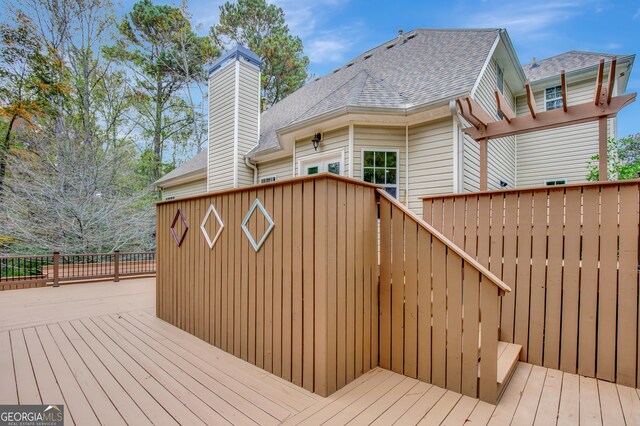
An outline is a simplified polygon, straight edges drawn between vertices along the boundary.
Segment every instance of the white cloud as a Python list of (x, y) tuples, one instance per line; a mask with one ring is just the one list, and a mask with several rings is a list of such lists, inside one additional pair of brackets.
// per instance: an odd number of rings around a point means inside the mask
[(322, 24), (322, 17), (329, 18), (333, 9), (337, 9), (346, 5), (349, 1), (339, 0), (317, 0), (313, 1), (289, 0), (267, 0), (271, 3), (274, 3), (281, 7), (285, 13), (287, 23), (291, 32), (303, 38), (313, 34), (316, 30), (319, 24)]
[(623, 46), (622, 44), (614, 42), (610, 42), (605, 45), (606, 50), (607, 49), (612, 50), (617, 50), (622, 48)]
[(640, 19), (640, 10), (639, 8), (633, 16), (634, 21), (635, 20)]
[(578, 2), (558, 2), (549, 1), (537, 3), (515, 3), (507, 4), (501, 3), (499, 7), (489, 10), (485, 9), (470, 16), (465, 17), (461, 24), (466, 27), (491, 27), (506, 28), (510, 34), (517, 37), (522, 36), (538, 38), (542, 35), (547, 36), (551, 33), (546, 30), (559, 26), (560, 22), (565, 21), (580, 13), (585, 5)]

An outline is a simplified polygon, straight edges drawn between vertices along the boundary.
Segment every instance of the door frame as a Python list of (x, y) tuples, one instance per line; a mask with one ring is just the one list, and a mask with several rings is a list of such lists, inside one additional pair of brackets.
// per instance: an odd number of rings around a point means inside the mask
[(330, 158), (340, 156), (341, 170), (340, 176), (346, 176), (345, 157), (345, 152), (344, 148), (339, 148), (319, 153), (314, 153), (297, 159), (297, 176), (305, 176), (300, 173), (302, 172), (304, 163), (315, 162), (313, 161), (320, 162)]

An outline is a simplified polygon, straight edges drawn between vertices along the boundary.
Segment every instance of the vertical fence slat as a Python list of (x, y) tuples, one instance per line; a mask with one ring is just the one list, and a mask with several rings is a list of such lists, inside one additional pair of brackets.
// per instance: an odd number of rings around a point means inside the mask
[(480, 316), (479, 274), (475, 269), (465, 264), (463, 271), (463, 311), (464, 315), (462, 336), (463, 340), (462, 345), (462, 386), (461, 390), (463, 394), (471, 396), (478, 396), (478, 381), (477, 377), (478, 369), (479, 330)]
[(338, 240), (337, 253), (337, 326), (337, 387), (340, 388), (347, 383), (346, 343), (347, 339), (346, 319), (347, 311), (346, 288), (346, 263), (347, 237), (346, 230), (347, 226), (346, 219), (347, 211), (346, 202), (347, 194), (346, 184), (343, 182), (338, 182), (338, 201), (336, 209), (338, 219), (337, 228), (337, 236)]
[(579, 330), (578, 349), (578, 374), (595, 378), (596, 369), (597, 335), (596, 323), (597, 319), (598, 284), (599, 227), (600, 192), (599, 187), (585, 187), (583, 191), (583, 213), (582, 250), (580, 288)]
[(522, 345), (520, 360), (525, 361), (527, 356), (528, 348), (528, 341), (530, 306), (531, 272), (532, 225), (533, 193), (527, 191), (519, 194), (518, 217), (517, 265), (516, 278), (517, 287), (512, 287), (512, 292), (515, 291), (515, 310), (514, 343)]
[(617, 270), (618, 236), (618, 188), (614, 186), (601, 187), (601, 204), (600, 249), (599, 292), (598, 311), (598, 343), (596, 376), (600, 379), (611, 381), (615, 381), (616, 320)]
[(273, 336), (273, 343), (272, 347), (273, 353), (273, 365), (272, 370), (275, 375), (282, 377), (282, 277), (283, 272), (282, 263), (283, 229), (286, 221), (283, 216), (283, 189), (281, 185), (274, 187), (274, 222), (280, 226), (274, 226), (273, 235), (273, 251), (273, 318), (272, 322)]
[(391, 204), (385, 198), (380, 198), (380, 284), (379, 299), (380, 303), (379, 340), (379, 348), (380, 367), (387, 369), (391, 369)]
[(314, 265), (315, 245), (314, 240), (315, 236), (314, 231), (315, 209), (314, 201), (315, 181), (304, 181), (303, 204), (303, 313), (303, 331), (302, 335), (303, 339), (303, 387), (312, 392), (314, 388), (314, 340), (315, 340), (313, 323), (314, 319), (314, 279), (315, 275)]
[(355, 190), (355, 212), (356, 218), (355, 222), (356, 228), (355, 236), (356, 240), (355, 249), (355, 320), (354, 324), (355, 328), (355, 378), (359, 377), (363, 372), (363, 359), (362, 355), (363, 347), (363, 343), (364, 297), (363, 279), (364, 275), (363, 253), (364, 239), (364, 221), (360, 219), (363, 213), (364, 193), (363, 187), (356, 187)]
[(562, 289), (562, 309), (560, 369), (566, 372), (576, 373), (577, 369), (577, 350), (579, 305), (580, 247), (581, 219), (581, 188), (567, 188), (566, 192), (564, 258)]
[[(502, 280), (511, 283), (516, 283), (516, 264), (517, 242), (518, 202), (518, 194), (514, 193), (506, 193), (504, 199), (504, 226), (503, 261)], [(501, 298), (502, 306), (501, 310), (500, 341), (510, 342), (514, 342), (515, 314), (515, 303), (517, 295), (517, 287), (513, 286), (512, 291), (507, 293)]]
[(303, 365), (301, 357), (298, 355), (303, 353), (303, 271), (302, 267), (303, 247), (303, 216), (304, 212), (303, 203), (303, 184), (299, 182), (293, 184), (293, 227), (292, 231), (293, 245), (293, 273), (292, 290), (293, 294), (292, 319), (292, 380), (295, 385), (302, 386), (303, 380)]
[(346, 333), (347, 337), (346, 344), (346, 378), (347, 382), (351, 382), (355, 377), (355, 279), (355, 259), (356, 255), (355, 240), (356, 233), (355, 204), (355, 188), (351, 186), (347, 186), (347, 195), (346, 199), (347, 205), (347, 227), (346, 229), (347, 235), (346, 292), (346, 300), (347, 304), (346, 313)]
[[(263, 253), (265, 257), (264, 288), (264, 369), (269, 372), (273, 371), (273, 311), (273, 300), (274, 296), (273, 285), (273, 273), (274, 243), (275, 231), (272, 231), (269, 237), (265, 240)], [(265, 190), (265, 208), (268, 213), (273, 219), (274, 215), (274, 204), (273, 187), (267, 187)], [(265, 233), (268, 225), (265, 221)]]
[(433, 279), (432, 283), (433, 293), (432, 348), (432, 383), (437, 386), (442, 387), (446, 387), (446, 347), (447, 349), (446, 323), (446, 248), (442, 242), (434, 238), (432, 242), (433, 246), (432, 265)]
[(328, 396), (328, 367), (327, 352), (329, 335), (327, 322), (328, 310), (327, 287), (326, 283), (327, 273), (327, 204), (327, 179), (315, 180), (315, 208), (314, 215), (315, 233), (313, 241), (314, 245), (314, 292), (312, 296), (314, 301), (314, 311), (313, 324), (309, 324), (305, 331), (309, 333), (309, 328), (313, 328), (314, 344), (311, 355), (307, 360), (313, 359), (314, 375), (313, 391), (323, 396)]
[[(327, 273), (327, 335), (328, 339), (327, 346), (327, 393), (331, 394), (336, 391), (337, 387), (337, 278), (337, 251), (338, 239), (337, 228), (338, 216), (330, 212), (327, 216), (327, 265), (326, 269)], [(333, 204), (337, 199), (337, 182), (330, 179), (327, 183), (327, 204)]]
[(544, 344), (544, 365), (555, 369), (559, 368), (561, 317), (562, 293), (562, 260), (563, 256), (564, 188), (549, 189), (549, 202), (548, 255), (545, 321)]
[(418, 255), (420, 260), (418, 263), (418, 367), (418, 379), (429, 382), (431, 381), (431, 358), (432, 348), (431, 342), (432, 294), (431, 267), (432, 254), (431, 247), (431, 235), (422, 229), (418, 229)]
[(458, 255), (449, 251), (446, 258), (447, 278), (446, 276), (447, 299), (447, 341), (446, 345), (447, 359), (446, 365), (447, 375), (446, 381), (447, 385), (447, 389), (457, 392), (461, 392), (462, 344), (462, 290), (463, 276), (462, 271), (463, 261)]
[(417, 375), (417, 344), (418, 338), (417, 334), (418, 326), (418, 293), (417, 276), (418, 272), (417, 229), (417, 225), (414, 221), (406, 220), (404, 226), (404, 233), (406, 256), (405, 274), (404, 315), (404, 375), (415, 378)]
[[(291, 380), (292, 354), (292, 258), (292, 226), (293, 220), (283, 220), (282, 227), (283, 227), (282, 248), (283, 255), (282, 264), (282, 368), (282, 377), (286, 380)], [(283, 218), (292, 218), (292, 186), (288, 184), (283, 187)]]
[(404, 317), (403, 313), (404, 299), (404, 267), (405, 263), (404, 240), (404, 214), (395, 206), (392, 207), (392, 228), (391, 232), (392, 246), (392, 268), (391, 291), (392, 295), (391, 300), (392, 305), (391, 326), (391, 344), (392, 348), (391, 365), (391, 370), (398, 373), (402, 373), (404, 364), (404, 350), (403, 346), (404, 328)]
[(546, 190), (538, 190), (534, 192), (534, 208), (532, 250), (532, 257), (531, 294), (529, 326), (529, 344), (528, 361), (537, 365), (542, 365), (544, 350), (544, 342), (543, 337), (545, 322), (545, 304), (547, 240), (547, 203), (548, 199)]
[(638, 312), (638, 229), (639, 217), (638, 184), (628, 185), (621, 184), (619, 193), (620, 221), (618, 296), (617, 368), (615, 381), (626, 386), (636, 387), (637, 346), (638, 324), (637, 318)]

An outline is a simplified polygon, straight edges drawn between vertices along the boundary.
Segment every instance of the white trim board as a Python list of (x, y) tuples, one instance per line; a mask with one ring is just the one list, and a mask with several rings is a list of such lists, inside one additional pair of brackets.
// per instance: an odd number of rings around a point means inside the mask
[(475, 92), (476, 92), (480, 82), (488, 67), (492, 59), (496, 49), (500, 40), (500, 36), (501, 35), (497, 34), (496, 38), (482, 67), (472, 88), (470, 92), (470, 96), (475, 99)]

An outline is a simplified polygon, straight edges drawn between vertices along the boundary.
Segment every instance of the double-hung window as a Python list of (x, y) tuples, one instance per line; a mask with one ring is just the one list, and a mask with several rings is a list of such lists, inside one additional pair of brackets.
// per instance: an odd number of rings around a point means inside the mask
[(399, 178), (398, 167), (398, 160), (399, 154), (398, 150), (391, 150), (377, 149), (373, 150), (363, 149), (362, 154), (362, 176), (364, 181), (377, 184), (384, 186), (385, 190), (394, 197), (398, 199), (398, 182)]
[(545, 88), (545, 109), (548, 111), (558, 109), (563, 107), (562, 94), (562, 90), (561, 86), (554, 86), (556, 87)]

